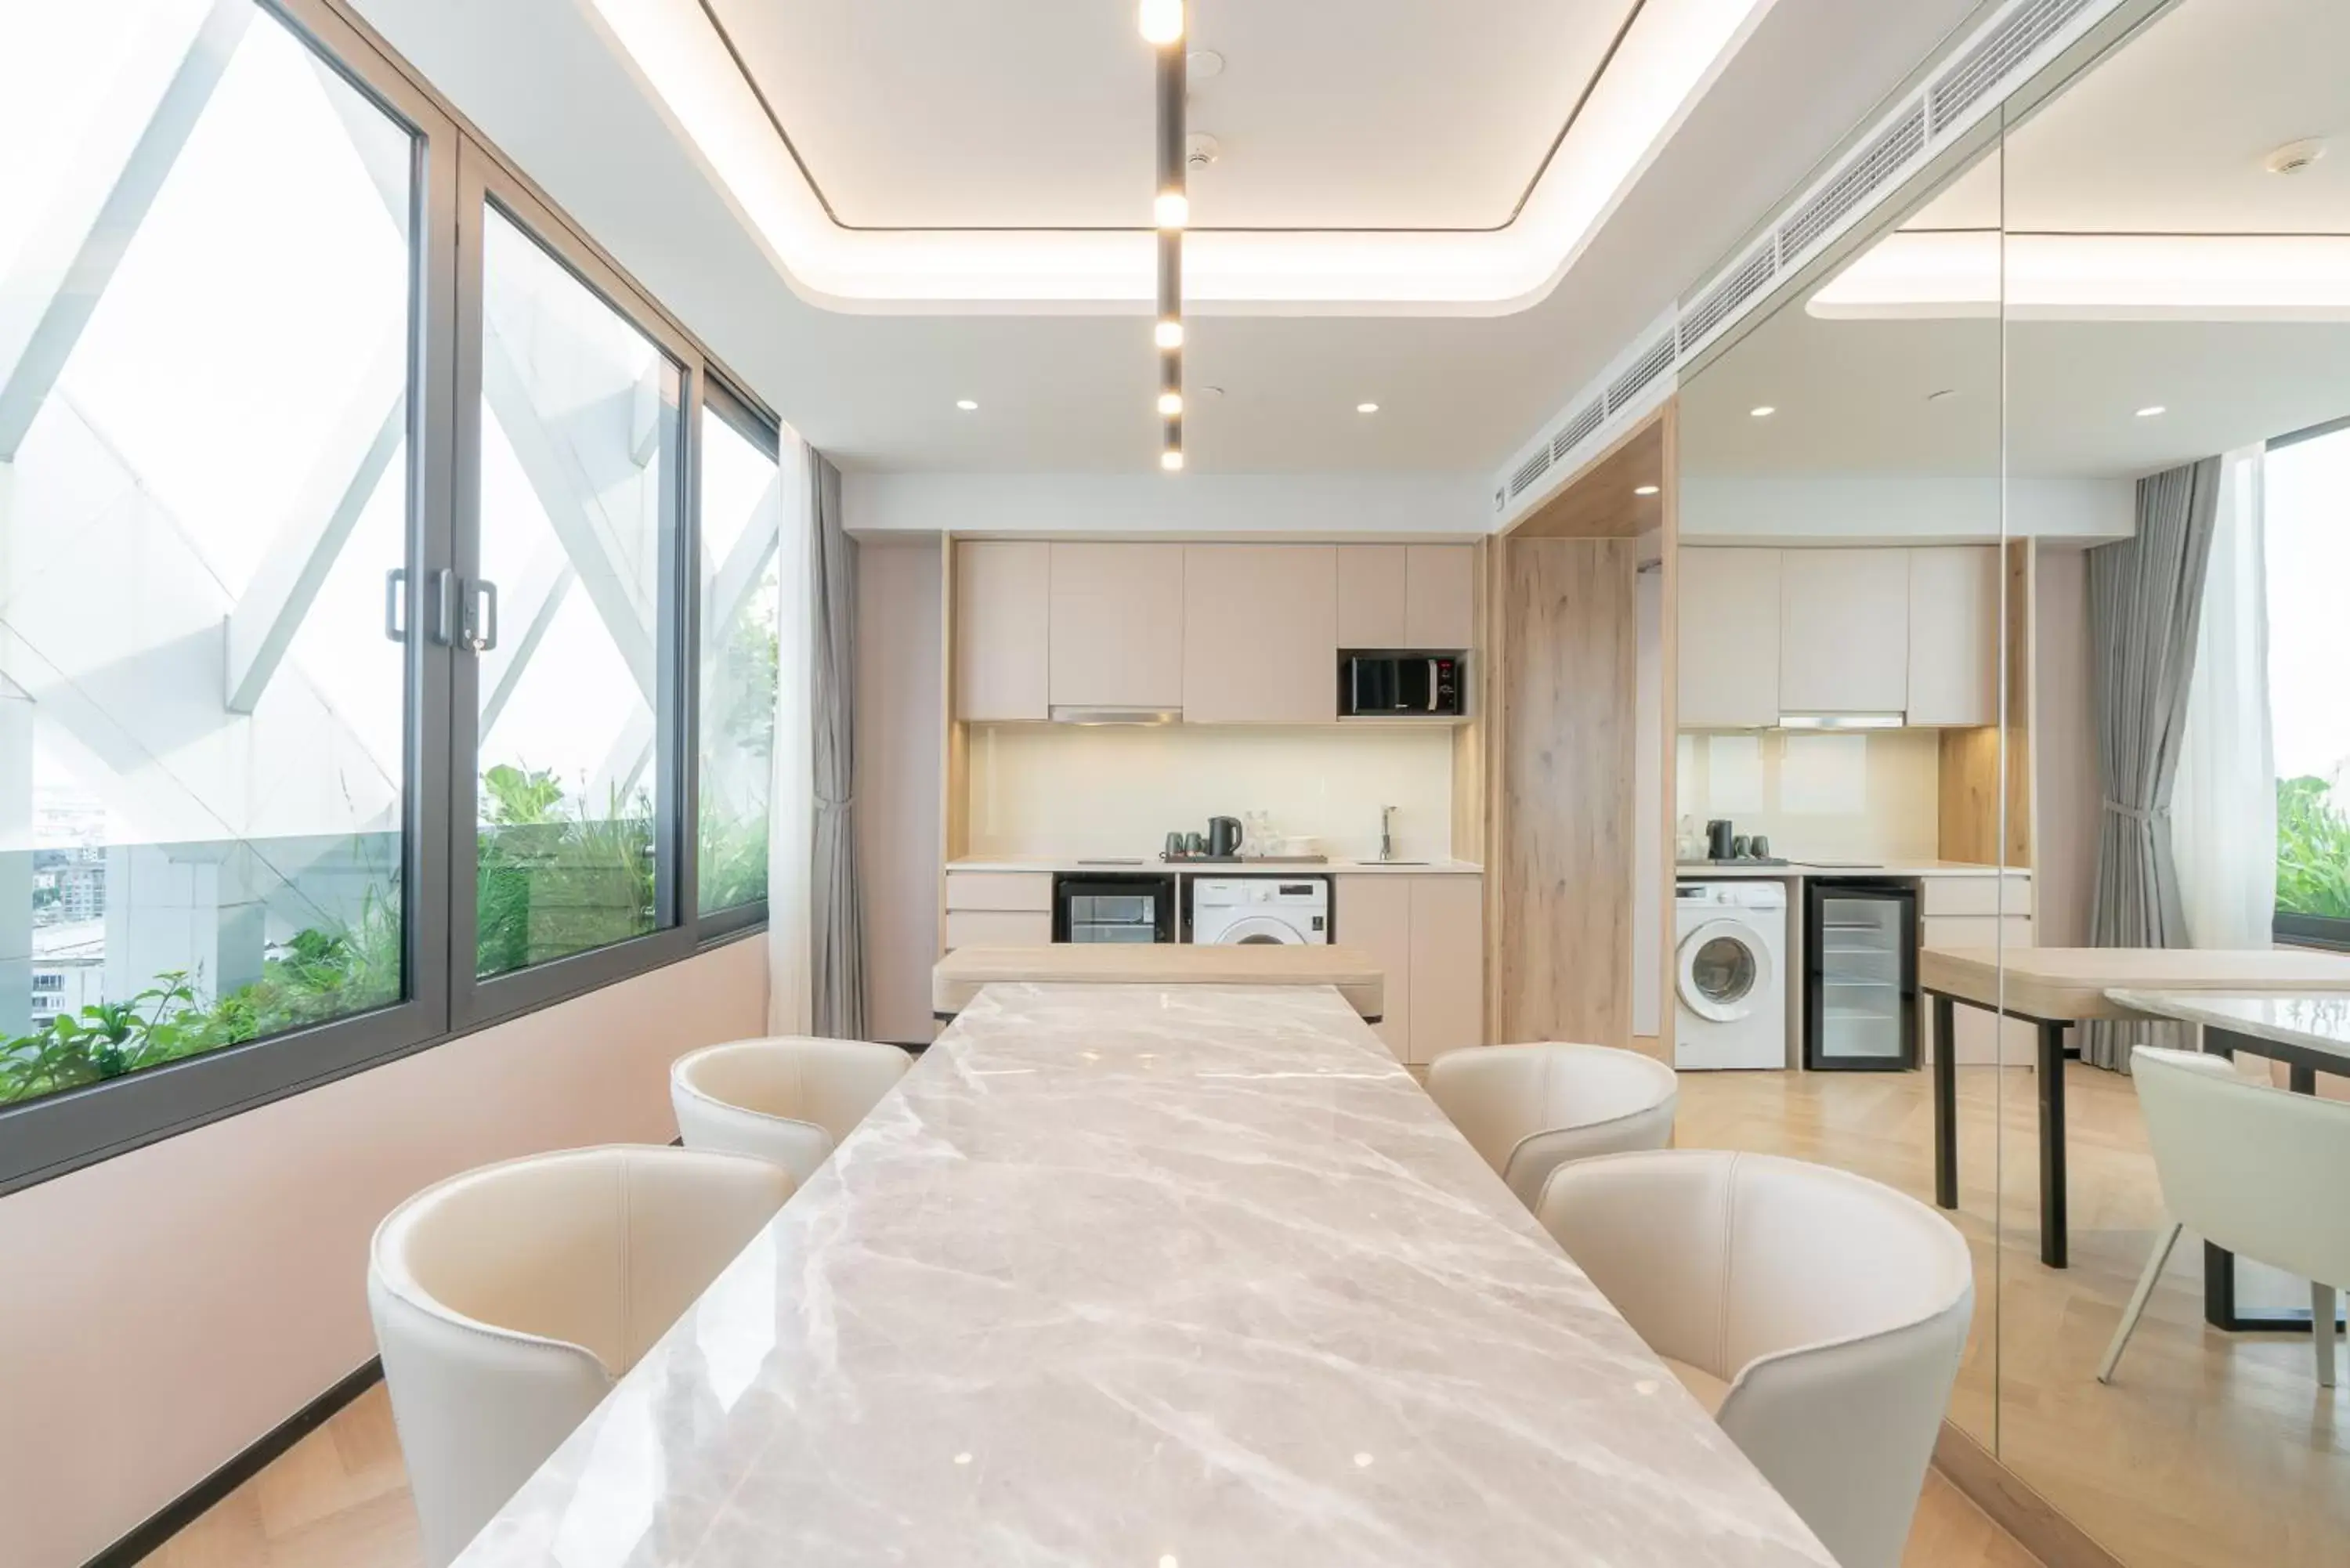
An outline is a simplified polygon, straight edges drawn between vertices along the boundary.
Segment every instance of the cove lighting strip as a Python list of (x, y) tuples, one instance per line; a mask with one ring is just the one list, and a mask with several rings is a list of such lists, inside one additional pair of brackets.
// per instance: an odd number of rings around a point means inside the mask
[(1807, 313), (1824, 319), (1923, 319), (1980, 317), (2056, 321), (2350, 321), (2350, 237), (2330, 234), (2001, 234), (1995, 231), (1896, 232), (1877, 243), (1808, 300)]

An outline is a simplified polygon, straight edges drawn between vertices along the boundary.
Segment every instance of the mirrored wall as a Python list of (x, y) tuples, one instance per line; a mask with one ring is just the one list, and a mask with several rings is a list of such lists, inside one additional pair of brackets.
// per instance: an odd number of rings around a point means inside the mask
[[(1663, 985), (1683, 1079), (1680, 1142), (1787, 1153), (1868, 1174), (1949, 1213), (1973, 1249), (1976, 1312), (1943, 1458), (1996, 1457), (2084, 1541), (2133, 1568), (2350, 1562), (2344, 1353), (2312, 1327), (2350, 1285), (2350, 6), (2291, 0), (2184, 0), (2131, 7), (1918, 177), (1682, 377), (1671, 491), (1673, 933)], [(1691, 931), (1746, 933), (1690, 961)]]

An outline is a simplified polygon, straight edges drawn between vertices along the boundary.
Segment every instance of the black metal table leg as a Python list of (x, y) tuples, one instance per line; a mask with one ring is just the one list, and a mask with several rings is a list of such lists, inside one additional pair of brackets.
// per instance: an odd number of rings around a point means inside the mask
[(1932, 997), (1935, 1057), (1933, 1070), (1936, 1190), (1937, 1202), (1945, 1210), (1954, 1210), (1959, 1206), (1954, 1024), (1954, 1002), (1948, 996), (1937, 994)]
[(2047, 1267), (2061, 1269), (2068, 1266), (2064, 1108), (2064, 1023), (2043, 1021), (2038, 1023), (2038, 1051), (2042, 1260)]

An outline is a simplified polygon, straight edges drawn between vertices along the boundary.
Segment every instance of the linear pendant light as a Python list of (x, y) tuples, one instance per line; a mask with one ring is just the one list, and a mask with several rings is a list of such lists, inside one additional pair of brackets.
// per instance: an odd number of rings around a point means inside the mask
[(1182, 268), (1184, 233), (1188, 221), (1186, 116), (1188, 57), (1184, 45), (1186, 20), (1184, 0), (1141, 0), (1139, 19), (1142, 35), (1157, 50), (1157, 151), (1153, 216), (1159, 233), (1154, 342), (1160, 358), (1157, 409), (1162, 420), (1161, 471), (1176, 473), (1183, 467), (1182, 426)]

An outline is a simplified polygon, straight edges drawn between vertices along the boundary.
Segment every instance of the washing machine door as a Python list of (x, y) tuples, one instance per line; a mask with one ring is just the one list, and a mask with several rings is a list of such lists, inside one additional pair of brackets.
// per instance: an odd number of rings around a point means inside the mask
[(1769, 985), (1773, 961), (1759, 933), (1751, 926), (1733, 918), (1707, 921), (1681, 940), (1677, 956), (1678, 991), (1683, 1004), (1700, 1017), (1719, 1023), (1735, 1022), (1752, 1015)]
[(1278, 918), (1258, 915), (1235, 919), (1215, 938), (1215, 945), (1302, 945), (1306, 940), (1295, 927)]

